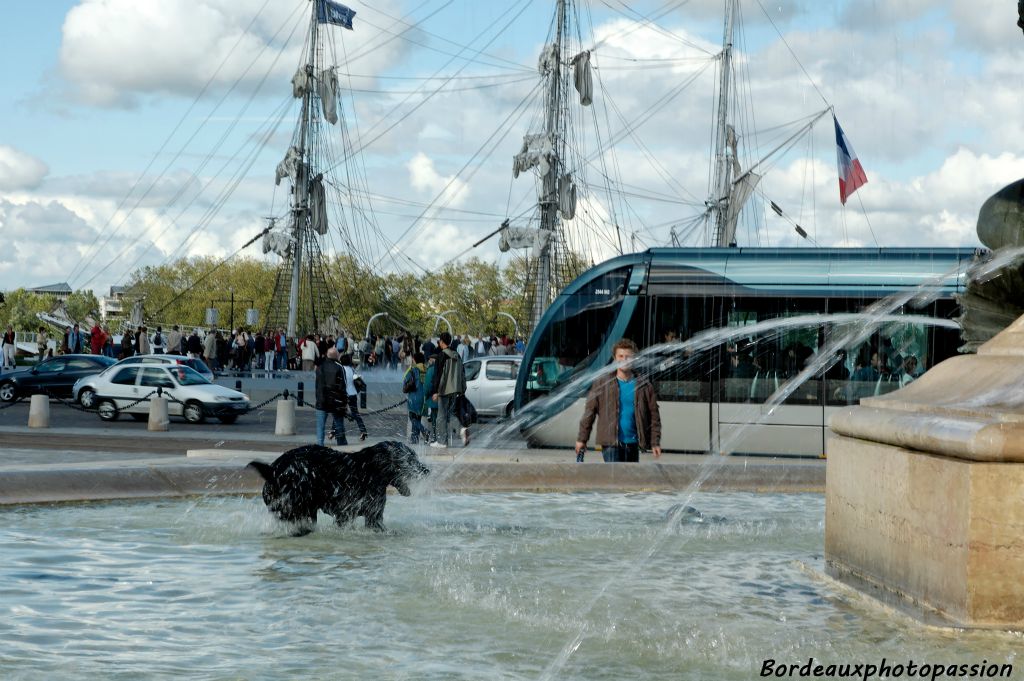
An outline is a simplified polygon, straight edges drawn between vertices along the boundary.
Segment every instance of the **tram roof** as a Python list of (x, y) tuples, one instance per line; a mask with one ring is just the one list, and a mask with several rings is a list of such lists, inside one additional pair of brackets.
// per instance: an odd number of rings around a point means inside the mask
[(647, 264), (651, 267), (646, 281), (653, 292), (665, 286), (710, 286), (735, 285), (764, 291), (801, 289), (807, 294), (837, 292), (843, 290), (895, 290), (931, 284), (954, 290), (963, 288), (966, 268), (982, 250), (974, 248), (756, 248), (714, 248), (653, 248), (646, 251), (617, 257), (595, 266), (565, 289), (565, 293), (577, 293), (597, 277), (625, 266)]

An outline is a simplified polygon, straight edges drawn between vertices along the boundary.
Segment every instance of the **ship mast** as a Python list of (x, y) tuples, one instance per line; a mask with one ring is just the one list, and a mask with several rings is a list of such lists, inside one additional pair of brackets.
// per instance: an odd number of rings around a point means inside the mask
[[(730, 83), (732, 67), (733, 21), (736, 0), (725, 0), (725, 25), (721, 57), (719, 95), (717, 110), (716, 153), (715, 178), (712, 187), (713, 194), (707, 202), (710, 212), (714, 215), (715, 233), (715, 245), (720, 247), (735, 246), (735, 221), (730, 228), (728, 217), (728, 210), (730, 202), (731, 159), (728, 154), (730, 143), (730, 134), (735, 134), (728, 122), (728, 110)], [(734, 138), (731, 146), (735, 146)]]
[[(310, 202), (309, 174), (311, 155), (308, 146), (312, 101), (312, 88), (306, 88), (303, 94), (302, 109), (302, 118), (299, 133), (300, 158), (296, 181), (293, 188), (293, 259), (289, 294), (287, 331), (288, 337), (296, 338), (299, 301), (300, 280), (302, 269), (302, 246), (305, 240), (308, 223), (308, 213)], [(308, 61), (304, 68), (311, 83), (314, 75), (315, 54), (318, 34), (317, 3), (313, 2), (312, 9)]]
[(542, 190), (539, 202), (541, 217), (540, 229), (547, 238), (541, 241), (536, 272), (535, 293), (530, 319), (530, 329), (536, 329), (548, 305), (550, 292), (551, 260), (554, 239), (558, 226), (558, 191), (560, 134), (560, 99), (562, 46), (566, 15), (565, 0), (557, 0), (556, 32), (551, 54), (545, 119), (545, 134), (553, 148), (549, 171), (542, 177)]

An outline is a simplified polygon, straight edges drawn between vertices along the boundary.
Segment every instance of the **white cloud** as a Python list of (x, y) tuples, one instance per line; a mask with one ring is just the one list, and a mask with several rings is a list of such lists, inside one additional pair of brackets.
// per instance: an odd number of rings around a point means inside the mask
[[(981, 52), (978, 42), (1001, 39), (1002, 26), (981, 15), (956, 26), (949, 19), (973, 7), (967, 0), (908, 0), (898, 16), (883, 0), (859, 0), (851, 6), (875, 18), (842, 24), (841, 4), (822, 11), (807, 2), (771, 3), (774, 21), (814, 9), (813, 20), (785, 33), (786, 40), (836, 111), (867, 170), (870, 181), (844, 209), (839, 206), (831, 124), (827, 117), (767, 175), (762, 189), (825, 245), (974, 245), (974, 222), (983, 199), (1024, 173), (1024, 117), (1018, 115), (1022, 84), (1018, 59), (1004, 51)], [(540, 120), (540, 96), (523, 116), (506, 120), (534, 84), (526, 81), (510, 87), (441, 93), (399, 122), (421, 99), (413, 96), (392, 115), (388, 112), (405, 97), (355, 94), (359, 134), (366, 140), (394, 126), (364, 152), (368, 191), (399, 198), (394, 204), (373, 200), (381, 210), (374, 218), (387, 239), (395, 239), (436, 195), (445, 192), (439, 203), (473, 212), (431, 212), (404, 237), (400, 248), (427, 267), (441, 265), (496, 228), (507, 214), (520, 226), (529, 224), (537, 194), (534, 176), (511, 179), (511, 160), (531, 122)], [(121, 105), (168, 93), (195, 94), (240, 36), (253, 71), (242, 83), (247, 88), (270, 67), (257, 51), (269, 43), (275, 55), (284, 43), (269, 37), (295, 11), (308, 12), (309, 0), (270, 1), (267, 15), (248, 28), (253, 8), (228, 0), (168, 0), (158, 3), (86, 0), (67, 15), (61, 70), (94, 104)], [(577, 220), (567, 223), (567, 240), (599, 259), (614, 253), (617, 223), (628, 250), (632, 230), (651, 246), (668, 243), (668, 228), (702, 212), (708, 184), (710, 124), (715, 74), (712, 65), (689, 87), (635, 130), (658, 164), (657, 169), (631, 136), (621, 136), (614, 154), (572, 168), (581, 186)], [(678, 19), (720, 9), (720, 0), (694, 0), (661, 21), (663, 32), (619, 18), (597, 24), (595, 107), (582, 110), (574, 98), (570, 103), (574, 123), (584, 127), (570, 142), (588, 160), (597, 147), (590, 130), (597, 119), (605, 142), (627, 122), (635, 125), (659, 99), (706, 64), (688, 58), (719, 50), (721, 26), (698, 34), (693, 23)], [(827, 106), (771, 28), (761, 24), (753, 53), (737, 51), (743, 83), (733, 92), (752, 101), (742, 143), (765, 153), (790, 133), (766, 131)], [(126, 277), (145, 244), (157, 242), (138, 264), (159, 263), (182, 244), (227, 180), (221, 177), (187, 213), (163, 209), (195, 172), (204, 183), (216, 170), (181, 170), (184, 159), (150, 193), (98, 260), (110, 260), (137, 235), (141, 243), (111, 265), (108, 276)], [(70, 242), (74, 261), (49, 263), (55, 281), (78, 261), (95, 234), (121, 222), (123, 213), (103, 227), (136, 175), (115, 169), (25, 182), (10, 189), (33, 190), (9, 202), (58, 203), (83, 221), (84, 243)], [(280, 210), (288, 188), (278, 187), (272, 210), (273, 167), (288, 144), (286, 125), (268, 153), (210, 225), (186, 249), (192, 254), (229, 254), (265, 224), (259, 217)], [(763, 210), (758, 215), (761, 243), (798, 244), (792, 225)], [(371, 24), (388, 25), (370, 6), (358, 8), (356, 33), (333, 31), (346, 40), (385, 39)], [(371, 75), (396, 63), (402, 40), (393, 40), (351, 70)], [(300, 56), (293, 45), (272, 71), (267, 89), (281, 95)], [(361, 224), (350, 228), (352, 243), (382, 252), (385, 240)], [(219, 93), (240, 77), (245, 65), (232, 58), (213, 82)], [(628, 197), (606, 197), (604, 173), (627, 184)], [(388, 72), (394, 75), (428, 75), (425, 59)], [(499, 257), (493, 240), (468, 253), (480, 257)], [(469, 168), (476, 174), (452, 177), (480, 147), (483, 152)], [(409, 90), (415, 85), (382, 79), (375, 87)], [(362, 220), (363, 205), (346, 206), (345, 219)], [(536, 58), (509, 48), (508, 55), (531, 65)], [(402, 260), (376, 256), (382, 267), (401, 266)], [(0, 288), (17, 277), (0, 269)], [(741, 225), (741, 244), (756, 238)], [(1019, 31), (1012, 38), (1014, 48), (1024, 47)], [(17, 258), (34, 257), (26, 246)], [(256, 103), (253, 116), (270, 107)], [(653, 193), (677, 202), (651, 200)]]
[[(166, 94), (194, 97), (209, 83), (207, 94), (218, 94), (237, 84), (245, 91), (258, 87), (266, 76), (271, 83), (287, 82), (302, 59), (302, 45), (312, 5), (306, 0), (271, 0), (264, 5), (226, 0), (162, 0), (158, 2), (139, 2), (135, 0), (84, 0), (65, 15), (59, 58), (59, 70), (76, 100), (99, 107), (127, 107), (136, 106), (141, 96)], [(320, 29), (336, 33), (336, 44), (347, 51), (333, 57), (331, 63), (343, 62), (345, 53), (355, 57), (353, 69), (372, 75), (394, 61), (404, 48), (400, 40), (380, 45), (380, 32), (363, 26), (360, 31), (349, 32), (333, 26)], [(395, 2), (384, 2), (385, 9)]]
[(419, 192), (431, 194), (430, 199), (440, 194), (438, 205), (457, 207), (463, 205), (469, 196), (469, 189), (467, 183), (453, 175), (443, 177), (436, 169), (434, 163), (427, 155), (421, 152), (416, 154), (407, 164), (411, 186)]
[(0, 144), (0, 191), (6, 191), (32, 189), (38, 186), (49, 171), (47, 165), (42, 161), (13, 147)]
[(1011, 52), (1019, 61), (1019, 51), (1024, 41), (1020, 29), (1016, 25), (1018, 15), (1015, 3), (1002, 0), (952, 0), (950, 13), (958, 41), (982, 52)]

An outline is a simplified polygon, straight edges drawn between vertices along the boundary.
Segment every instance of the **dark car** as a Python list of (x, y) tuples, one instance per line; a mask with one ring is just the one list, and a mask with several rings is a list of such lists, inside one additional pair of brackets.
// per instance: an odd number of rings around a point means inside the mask
[(55, 357), (41, 362), (33, 368), (20, 370), (0, 375), (0, 401), (11, 402), (21, 397), (38, 393), (45, 393), (53, 396), (70, 397), (72, 387), (78, 379), (100, 372), (115, 363), (115, 359), (99, 355), (72, 354)]

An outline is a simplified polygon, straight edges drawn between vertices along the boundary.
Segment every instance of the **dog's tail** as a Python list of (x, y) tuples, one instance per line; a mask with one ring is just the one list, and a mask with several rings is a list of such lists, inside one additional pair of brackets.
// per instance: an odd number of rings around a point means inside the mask
[(261, 461), (253, 460), (247, 466), (255, 469), (265, 481), (271, 481), (274, 479), (273, 470), (271, 466)]

